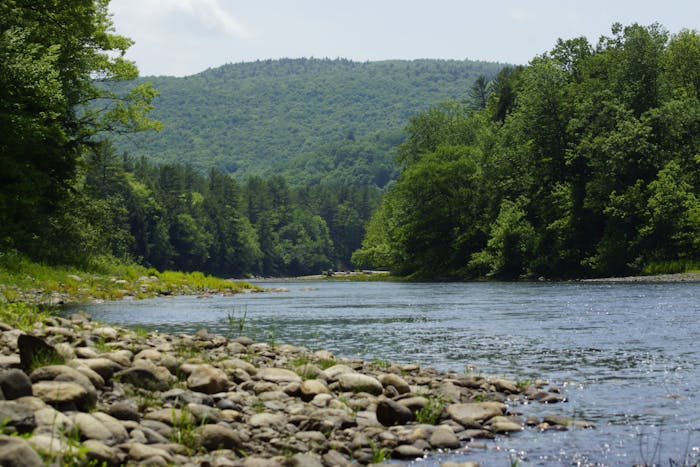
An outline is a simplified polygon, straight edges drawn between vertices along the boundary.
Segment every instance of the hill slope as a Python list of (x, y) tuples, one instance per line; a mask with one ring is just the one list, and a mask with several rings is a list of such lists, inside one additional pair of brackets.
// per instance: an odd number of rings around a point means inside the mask
[(446, 99), (465, 99), (475, 78), (482, 74), (489, 78), (493, 77), (503, 65), (486, 62), (430, 60), (369, 62), (361, 63), (338, 59), (285, 59), (226, 65), (189, 77), (146, 77), (138, 81), (151, 81), (161, 94), (154, 102), (153, 117), (164, 122), (165, 128), (161, 132), (114, 137), (118, 148), (136, 156), (145, 155), (158, 162), (184, 162), (204, 171), (213, 166), (238, 175), (283, 173), (291, 176), (293, 183), (323, 182), (383, 186), (392, 175), (393, 147), (404, 138), (402, 130), (410, 117)]

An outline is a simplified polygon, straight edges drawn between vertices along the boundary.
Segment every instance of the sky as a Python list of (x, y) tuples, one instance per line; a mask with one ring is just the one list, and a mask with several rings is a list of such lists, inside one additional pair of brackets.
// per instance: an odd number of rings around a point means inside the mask
[(535, 56), (551, 49), (558, 39), (586, 36), (594, 45), (600, 36), (609, 34), (613, 23), (649, 25), (657, 21), (673, 34), (685, 28), (700, 30), (700, 0), (429, 0), (111, 0), (110, 7), (116, 32), (136, 41), (126, 56), (137, 63), (142, 76), (168, 75), (187, 76), (226, 64), (269, 59), (310, 57), (321, 58), (346, 58), (358, 61), (429, 58), (494, 61), (515, 64), (526, 64)]

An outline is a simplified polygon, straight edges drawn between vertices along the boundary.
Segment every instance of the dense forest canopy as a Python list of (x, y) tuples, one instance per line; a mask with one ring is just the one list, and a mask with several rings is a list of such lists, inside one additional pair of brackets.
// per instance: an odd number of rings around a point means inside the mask
[(109, 87), (113, 90), (151, 81), (160, 94), (154, 101), (153, 117), (165, 123), (163, 131), (113, 136), (118, 151), (125, 151), (137, 157), (143, 155), (158, 163), (187, 163), (204, 173), (213, 167), (242, 179), (249, 175), (285, 175), (294, 186), (304, 186), (315, 183), (382, 187), (395, 176), (393, 160), (394, 148), (403, 138), (403, 129), (408, 118), (446, 99), (466, 99), (473, 82), (481, 76), (492, 79), (502, 66), (496, 63), (448, 60), (385, 61), (360, 63), (341, 59), (284, 59), (225, 65), (183, 78), (167, 77), (149, 77)]
[[(659, 25), (613, 25), (611, 36), (603, 37), (594, 46), (584, 37), (558, 41), (553, 49), (524, 66), (503, 69), (490, 84), (475, 87), (471, 104), (449, 102), (410, 119), (407, 139), (397, 151), (402, 172), (369, 222), (362, 248), (352, 256), (356, 265), (389, 268), (400, 274), (421, 277), (573, 277), (636, 273), (653, 264), (674, 263), (680, 267), (700, 261), (700, 34), (687, 29), (671, 35)], [(488, 99), (480, 99), (480, 88), (487, 87)]]
[[(199, 270), (223, 276), (311, 274), (330, 269), (368, 266), (419, 278), (536, 277), (560, 278), (635, 273), (658, 264), (682, 268), (700, 262), (700, 34), (687, 29), (671, 35), (659, 25), (613, 25), (612, 34), (593, 45), (585, 37), (558, 41), (552, 50), (533, 59), (527, 66), (505, 67), (497, 64), (433, 60), (356, 63), (345, 60), (282, 60), (223, 66), (186, 78), (153, 78), (162, 98), (124, 56), (132, 41), (113, 33), (106, 0), (69, 0), (54, 2), (6, 0), (0, 6), (0, 260), (7, 251), (45, 262), (87, 265), (106, 256), (162, 269)], [(147, 117), (153, 103), (162, 122)], [(134, 132), (163, 128), (162, 132)]]
[[(96, 145), (95, 134), (106, 131), (132, 131), (158, 127), (157, 123), (144, 117), (155, 93), (149, 84), (143, 83), (119, 95), (96, 86), (98, 80), (133, 80), (137, 75), (136, 66), (122, 57), (132, 41), (113, 33), (107, 9), (108, 0), (68, 0), (57, 2), (38, 2), (30, 0), (4, 0), (0, 5), (0, 247), (4, 250), (12, 247), (37, 256), (57, 249), (57, 243), (74, 241), (79, 246), (90, 234), (90, 225), (76, 226), (87, 219), (76, 217), (76, 206), (82, 202), (77, 183), (84, 158)], [(95, 100), (101, 100), (106, 106), (94, 107)]]

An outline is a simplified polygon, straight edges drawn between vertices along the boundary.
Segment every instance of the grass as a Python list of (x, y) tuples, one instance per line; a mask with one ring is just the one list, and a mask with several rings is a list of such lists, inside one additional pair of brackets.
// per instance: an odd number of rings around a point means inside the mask
[(696, 261), (686, 260), (676, 260), (674, 261), (665, 261), (649, 263), (643, 268), (642, 273), (645, 275), (670, 274), (695, 272), (696, 273), (700, 273), (700, 263)]
[(170, 437), (172, 442), (184, 446), (189, 452), (189, 454), (193, 454), (199, 447), (198, 437), (195, 431), (197, 427), (195, 422), (195, 418), (187, 408), (183, 407), (180, 411), (180, 416), (176, 412), (174, 408), (172, 411), (172, 423), (173, 429)]
[(442, 397), (430, 397), (427, 404), (415, 413), (416, 421), (425, 424), (436, 425), (440, 419), (442, 415), (445, 404), (445, 402)]
[[(105, 257), (93, 259), (89, 265), (82, 269), (70, 266), (49, 265), (33, 261), (17, 252), (0, 252), (0, 320), (12, 326), (26, 331), (56, 312), (55, 305), (60, 302), (79, 303), (97, 299), (110, 300), (120, 299), (128, 295), (138, 298), (147, 298), (162, 294), (190, 294), (213, 293), (233, 294), (247, 290), (263, 290), (246, 282), (235, 282), (206, 275), (200, 272), (187, 273), (171, 271), (160, 272), (139, 265), (120, 262), (113, 258)], [(245, 314), (235, 323), (241, 331), (245, 323)]]
[(232, 330), (236, 329), (240, 337), (243, 333), (246, 323), (247, 319), (247, 308), (243, 309), (242, 315), (236, 317), (236, 309), (234, 308), (231, 312), (227, 313), (227, 321), (229, 329), (229, 337), (232, 337), (233, 333)]
[(10, 303), (4, 302), (0, 298), (0, 321), (5, 323), (15, 328), (29, 333), (33, 328), (35, 323), (42, 322), (46, 320), (57, 312), (57, 308), (41, 305), (18, 302), (14, 302)]
[(373, 441), (371, 439), (370, 444), (370, 448), (372, 452), (372, 459), (371, 464), (381, 464), (390, 457), (390, 451), (386, 448), (379, 446)]

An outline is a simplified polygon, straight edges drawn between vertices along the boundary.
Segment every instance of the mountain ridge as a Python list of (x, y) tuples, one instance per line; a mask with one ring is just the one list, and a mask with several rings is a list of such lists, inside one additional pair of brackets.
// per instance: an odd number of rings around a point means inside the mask
[[(159, 163), (186, 163), (202, 171), (215, 167), (238, 176), (282, 174), (291, 175), (297, 184), (322, 182), (357, 185), (383, 185), (393, 176), (393, 149), (403, 138), (402, 131), (410, 117), (448, 99), (466, 100), (471, 85), (478, 76), (493, 77), (504, 64), (491, 62), (433, 59), (357, 62), (345, 59), (300, 58), (256, 61), (224, 65), (184, 77), (141, 77), (135, 83), (151, 81), (161, 94), (154, 101), (152, 117), (163, 121), (165, 128), (160, 132), (125, 136), (113, 135), (117, 148), (136, 157), (145, 156)], [(125, 82), (115, 86), (131, 86), (135, 82)]]

